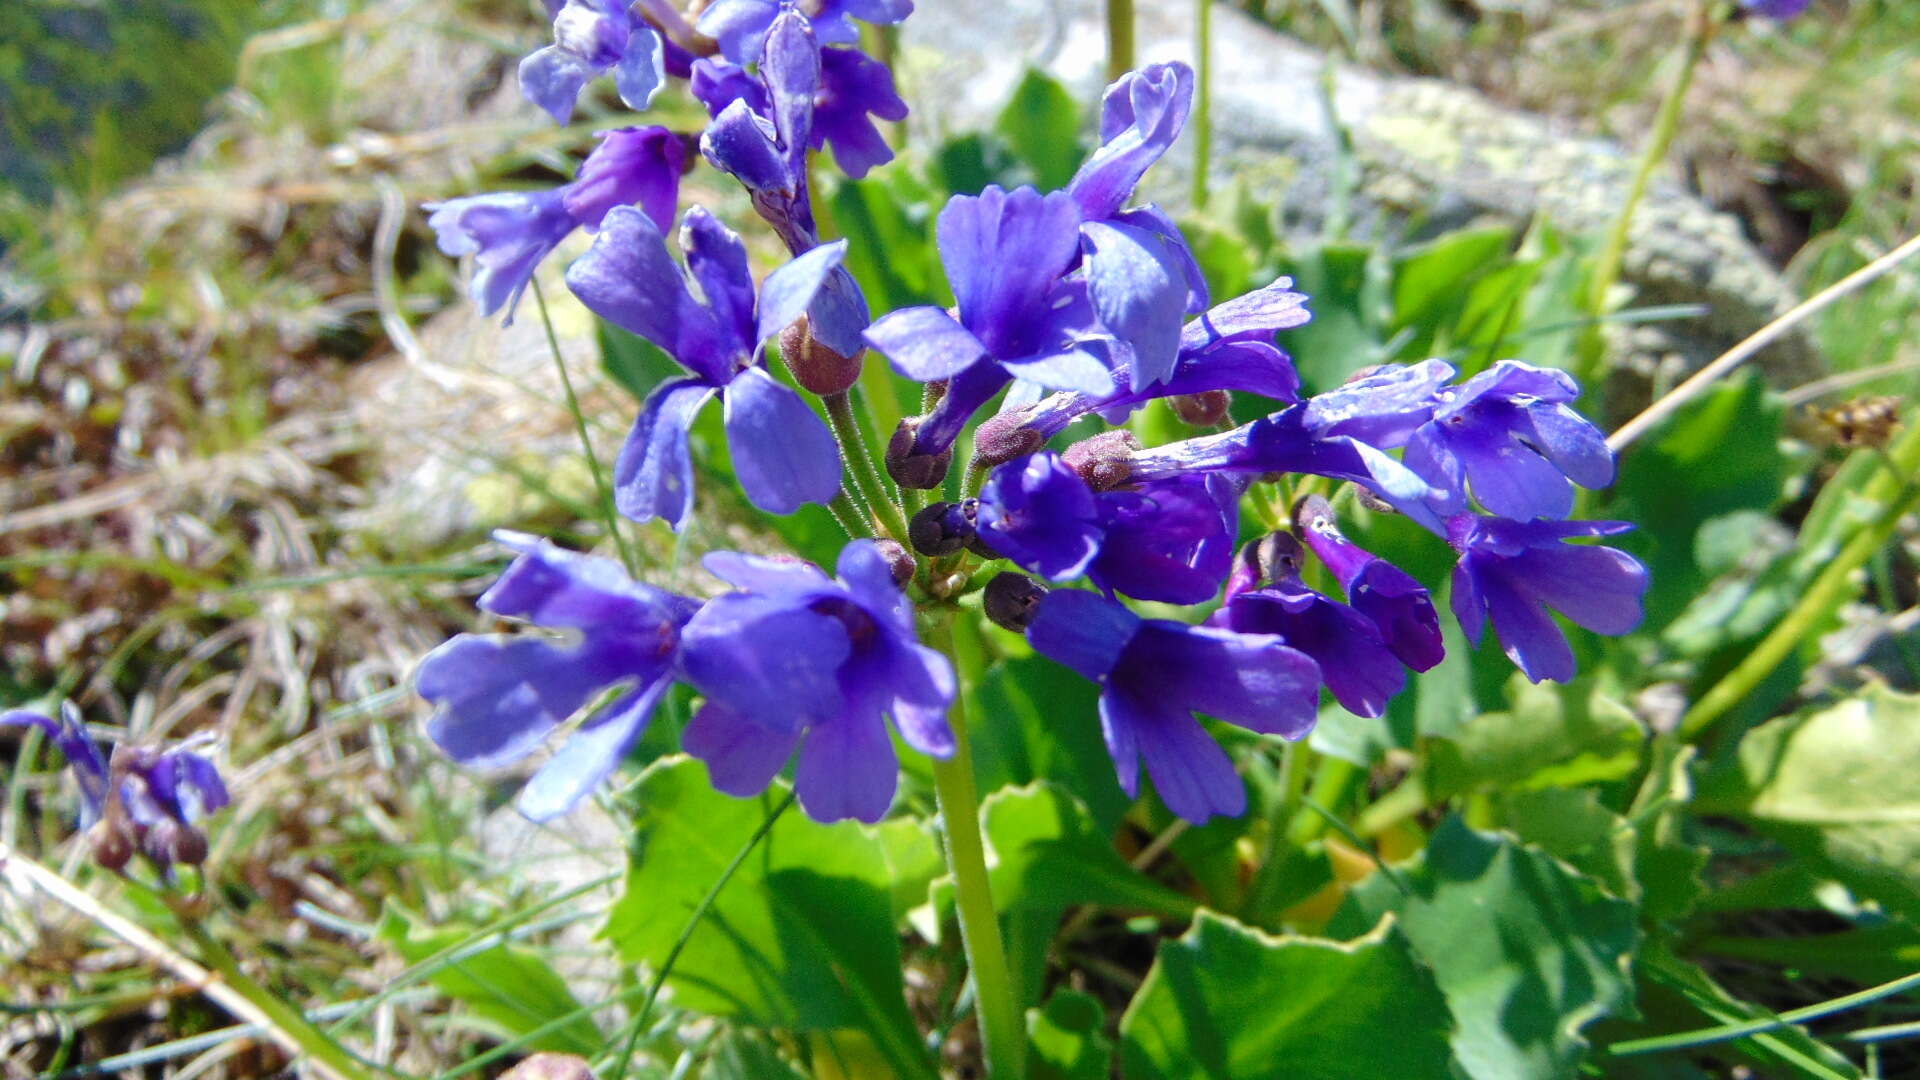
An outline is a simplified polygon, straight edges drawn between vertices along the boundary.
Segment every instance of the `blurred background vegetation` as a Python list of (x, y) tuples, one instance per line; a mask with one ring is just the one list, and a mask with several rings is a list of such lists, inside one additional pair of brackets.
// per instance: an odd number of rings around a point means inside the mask
[[(528, 0), (15, 0), (0, 9), (0, 704), (75, 697), (103, 727), (143, 739), (204, 728), (223, 735), (241, 796), (215, 848), (224, 926), (269, 983), (317, 1006), (379, 992), (355, 1036), (413, 1074), (434, 1075), (539, 1027), (459, 971), (418, 961), (509, 917), (525, 947), (485, 946), (486, 969), (507, 982), (564, 973), (582, 999), (631, 975), (597, 966), (587, 934), (606, 901), (542, 909), (553, 889), (616, 866), (624, 838), (589, 823), (539, 831), (498, 810), (513, 785), (460, 775), (423, 744), (406, 681), (417, 656), (472, 621), (471, 597), (500, 563), (485, 532), (504, 524), (594, 543), (592, 496), (532, 307), (503, 333), (459, 302), (460, 268), (435, 252), (418, 204), (451, 194), (558, 183), (617, 111), (606, 97), (557, 130), (516, 99), (512, 65), (547, 33)], [(1017, 722), (983, 748), (986, 788), (1065, 776), (1100, 826), (1171, 888), (1269, 927), (1328, 928), (1351, 880), (1428, 842), (1441, 806), (1517, 832), (1635, 900), (1662, 956), (1641, 972), (1644, 1022), (1614, 1018), (1599, 1043), (1791, 1009), (1906, 973), (1920, 960), (1920, 842), (1895, 814), (1864, 838), (1768, 819), (1740, 753), (1746, 736), (1881, 683), (1920, 684), (1912, 520), (1867, 564), (1866, 583), (1700, 746), (1715, 778), (1683, 823), (1643, 742), (1752, 648), (1863, 521), (1862, 496), (1885, 457), (1834, 429), (1830, 409), (1889, 396), (1909, 418), (1920, 365), (1920, 266), (1908, 264), (1813, 322), (1821, 370), (1795, 385), (1738, 377), (1644, 439), (1590, 510), (1643, 523), (1629, 543), (1656, 571), (1648, 626), (1624, 642), (1579, 641), (1586, 680), (1562, 691), (1514, 684), (1495, 650), (1436, 669), (1376, 723), (1328, 710), (1313, 751), (1358, 770), (1340, 813), (1424, 781), (1406, 815), (1354, 813), (1358, 836), (1305, 825), (1302, 860), (1272, 869), (1248, 856), (1279, 831), (1174, 830), (1155, 807), (1128, 814), (1094, 743), (1055, 746), (1041, 702), (1091, 715), (1085, 692), (1001, 637), (993, 698)], [(1811, 296), (1920, 229), (1920, 6), (1903, 0), (1817, 0), (1807, 16), (1784, 26), (1749, 20), (1721, 35), (1696, 80), (1672, 160), (1684, 182), (1737, 223), (1798, 296)], [(1538, 220), (1524, 230), (1479, 224), (1414, 241), (1289, 233), (1283, 208), (1243, 183), (1182, 216), (1220, 293), (1293, 273), (1314, 298), (1315, 323), (1285, 340), (1316, 388), (1371, 362), (1446, 354), (1471, 371), (1503, 355), (1573, 365), (1592, 241)], [(1651, 123), (1689, 4), (1676, 0), (1257, 0), (1242, 6), (1274, 27), (1370, 70), (1446, 80), (1632, 148)], [(0, 1046), (20, 1076), (103, 1060), (152, 1075), (191, 1060), (236, 1076), (271, 1075), (281, 1061), (263, 1046), (190, 1040), (228, 1021), (193, 992), (166, 992), (83, 919), (43, 919), (0, 897), (0, 923), (25, 960), (1, 974)], [(912, 146), (899, 164), (823, 194), (876, 308), (944, 298), (930, 220), (950, 192), (1068, 176), (1091, 144), (1095, 107), (1036, 77), (988, 130)], [(1911, 1059), (1792, 1035), (1645, 1066), (1609, 1063), (1608, 1075), (1916, 1075)], [(556, 335), (581, 370), (604, 454), (662, 368), (658, 354), (555, 303)], [(31, 743), (11, 762), (0, 839), (101, 890), (113, 889), (70, 843), (59, 775)], [(707, 547), (787, 544), (817, 559), (839, 540), (824, 512), (794, 515), (770, 538), (711, 482), (694, 532), (637, 531), (668, 585)], [(1033, 960), (1054, 984), (1067, 953), (1106, 974), (1073, 976), (1114, 1018), (1152, 959), (1152, 923), (1100, 913)], [(1870, 767), (1895, 811), (1920, 806), (1920, 748), (1817, 744), (1859, 771), (1807, 783), (1833, 799)], [(910, 952), (909, 1002), (936, 1029), (956, 999), (951, 942)], [(1448, 555), (1403, 522), (1360, 514), (1353, 531), (1437, 583)], [(918, 400), (873, 364), (864, 385), (879, 431)], [(1288, 799), (1285, 764), (1241, 744), (1255, 791)], [(770, 1076), (757, 1042), (714, 1055), (711, 1075)], [(686, 1048), (668, 1018), (643, 1044), (662, 1077)], [(743, 202), (700, 171), (688, 195), (741, 214)], [(649, 737), (645, 757), (672, 748), (684, 697)], [(724, 475), (723, 441), (701, 429), (700, 468)], [(660, 123), (697, 127), (690, 102), (666, 100)], [(1897, 999), (1847, 1022), (1910, 1020)], [(1158, 408), (1141, 421), (1149, 438), (1181, 433)], [(157, 919), (151, 900), (126, 890), (114, 902)]]

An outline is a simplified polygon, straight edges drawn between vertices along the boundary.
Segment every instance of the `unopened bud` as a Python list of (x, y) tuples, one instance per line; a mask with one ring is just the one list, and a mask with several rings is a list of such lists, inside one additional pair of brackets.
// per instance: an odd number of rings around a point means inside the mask
[(952, 554), (967, 546), (976, 536), (977, 499), (969, 499), (959, 503), (935, 503), (917, 512), (908, 524), (908, 535), (915, 551), (930, 557), (938, 557)]
[(1314, 494), (1299, 499), (1293, 509), (1293, 524), (1302, 532), (1338, 532), (1338, 525), (1330, 503), (1324, 497)]
[(1130, 455), (1141, 448), (1140, 441), (1130, 432), (1123, 429), (1098, 434), (1070, 446), (1061, 457), (1095, 491), (1111, 490), (1125, 485), (1131, 477)]
[(1360, 485), (1354, 485), (1356, 500), (1365, 508), (1375, 513), (1394, 514), (1399, 512), (1396, 507), (1367, 488)]
[(173, 863), (197, 866), (203, 863), (209, 854), (209, 844), (203, 832), (190, 826), (182, 825), (173, 834), (170, 852)]
[(813, 337), (808, 318), (803, 316), (779, 332), (780, 352), (796, 382), (803, 388), (817, 395), (826, 396), (845, 392), (855, 385), (860, 375), (864, 352), (853, 357), (844, 356)]
[(1176, 395), (1167, 399), (1169, 405), (1177, 417), (1186, 424), (1196, 427), (1211, 427), (1228, 419), (1231, 402), (1231, 394), (1223, 389), (1190, 394)]
[(982, 594), (983, 608), (988, 618), (998, 626), (1017, 633), (1024, 633), (1034, 620), (1041, 602), (1049, 591), (1047, 587), (1029, 576), (1013, 572), (1003, 572), (988, 582)]
[(108, 871), (117, 872), (123, 869), (133, 856), (137, 845), (126, 822), (109, 818), (97, 823), (89, 833), (88, 839), (95, 863)]
[(876, 549), (887, 562), (895, 584), (903, 588), (912, 580), (917, 568), (916, 561), (903, 545), (896, 540), (882, 538), (874, 541)]
[(972, 468), (976, 470), (986, 470), (1038, 451), (1047, 441), (1044, 434), (1025, 425), (1024, 411), (996, 415), (981, 423), (975, 432)]
[(951, 465), (952, 453), (950, 448), (935, 454), (915, 454), (912, 449), (919, 418), (903, 418), (889, 442), (885, 458), (887, 473), (903, 488), (918, 490), (930, 490), (938, 487), (944, 482)]
[(1241, 593), (1269, 585), (1277, 576), (1289, 576), (1298, 572), (1302, 565), (1303, 553), (1300, 544), (1291, 533), (1275, 532), (1249, 542), (1240, 549), (1225, 588), (1225, 599), (1229, 603)]

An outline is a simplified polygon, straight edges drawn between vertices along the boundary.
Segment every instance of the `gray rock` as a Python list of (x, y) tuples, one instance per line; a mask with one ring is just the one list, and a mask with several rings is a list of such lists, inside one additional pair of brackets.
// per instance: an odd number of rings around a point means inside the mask
[[(1580, 135), (1544, 118), (1499, 107), (1477, 92), (1432, 80), (1383, 75), (1334, 61), (1236, 11), (1217, 4), (1214, 16), (1214, 171), (1224, 184), (1239, 176), (1260, 196), (1278, 201), (1290, 233), (1317, 235), (1340, 184), (1352, 183), (1357, 232), (1423, 234), (1475, 222), (1500, 221), (1523, 227), (1540, 215), (1568, 233), (1604, 231), (1626, 196), (1634, 164), (1632, 154), (1613, 143)], [(1060, 79), (1083, 100), (1094, 101), (1105, 79), (1103, 4), (1096, 0), (1004, 0), (986, 21), (968, 4), (924, 4), (904, 26), (903, 77), (921, 135), (933, 137), (988, 126), (1030, 64)], [(1636, 215), (1623, 272), (1638, 305), (1704, 303), (1710, 311), (1701, 319), (1635, 330), (1628, 340), (1632, 364), (1698, 367), (1795, 303), (1774, 267), (1743, 237), (1737, 220), (1710, 208), (1670, 176), (1661, 176)], [(1140, 63), (1193, 59), (1193, 14), (1189, 0), (1136, 0)], [(1156, 171), (1148, 194), (1172, 208), (1182, 206), (1194, 141), (1190, 131)], [(1765, 351), (1757, 361), (1782, 380), (1805, 377), (1819, 366), (1810, 340), (1796, 333)], [(1344, 158), (1353, 178), (1341, 179)]]

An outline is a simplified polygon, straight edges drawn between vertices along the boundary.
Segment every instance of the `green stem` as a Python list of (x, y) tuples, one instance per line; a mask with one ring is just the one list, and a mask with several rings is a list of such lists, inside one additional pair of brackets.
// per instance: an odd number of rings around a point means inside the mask
[(607, 529), (615, 545), (622, 563), (630, 575), (638, 575), (638, 564), (619, 525), (620, 518), (612, 489), (602, 468), (590, 438), (586, 418), (578, 401), (537, 276), (530, 279), (534, 296), (555, 365), (561, 380), (566, 403), (571, 415), (599, 497)]
[(1116, 81), (1135, 67), (1135, 13), (1133, 0), (1106, 0), (1106, 19), (1108, 54), (1107, 76), (1109, 82)]
[(957, 609), (949, 614), (949, 642), (961, 691), (951, 718), (957, 748), (950, 758), (933, 762), (937, 801), (942, 820), (949, 866), (954, 876), (963, 946), (971, 972), (988, 1076), (1005, 1080), (1024, 1077), (1025, 1057), (1024, 1035), (989, 882), (979, 817), (980, 807), (970, 750), (968, 722), (984, 672), (983, 646), (969, 615)]
[(1211, 109), (1212, 99), (1212, 16), (1213, 0), (1196, 0), (1196, 19), (1195, 42), (1197, 83), (1193, 108), (1194, 152), (1192, 189), (1192, 202), (1196, 210), (1204, 210), (1209, 200), (1209, 174), (1212, 139)]
[[(1680, 67), (1658, 111), (1649, 141), (1643, 149), (1625, 201), (1612, 224), (1595, 267), (1588, 298), (1588, 311), (1595, 319), (1605, 315), (1610, 294), (1619, 277), (1629, 239), (1632, 221), (1649, 187), (1653, 175), (1665, 159), (1679, 126), (1685, 101), (1699, 63), (1722, 18), (1717, 0), (1698, 0), (1688, 19), (1688, 32), (1680, 53)], [(1600, 324), (1594, 323), (1587, 332), (1583, 351), (1591, 358), (1597, 358), (1600, 350)], [(1590, 360), (1586, 374), (1590, 381), (1597, 373), (1597, 360)]]
[(1359, 814), (1355, 822), (1355, 831), (1363, 837), (1374, 837), (1402, 822), (1412, 818), (1425, 809), (1428, 803), (1428, 794), (1421, 775), (1416, 772), (1408, 777), (1398, 786), (1380, 797)]
[(822, 397), (834, 433), (841, 446), (844, 461), (855, 485), (883, 528), (896, 539), (904, 542), (907, 536), (906, 521), (899, 507), (889, 495), (872, 458), (864, 432), (854, 413), (849, 395), (843, 392)]
[(375, 1080), (376, 1074), (363, 1064), (348, 1050), (317, 1027), (302, 1014), (245, 973), (233, 955), (192, 917), (181, 915), (180, 923), (186, 934), (195, 944), (201, 960), (207, 967), (217, 972), (230, 988), (260, 1010), (280, 1032), (297, 1044), (323, 1071), (344, 1080)]
[[(1337, 812), (1344, 802), (1351, 786), (1360, 775), (1360, 769), (1349, 761), (1329, 755), (1320, 757), (1310, 789), (1315, 802)], [(1288, 830), (1288, 839), (1296, 846), (1302, 846), (1320, 837), (1326, 831), (1327, 821), (1323, 816), (1309, 809), (1303, 808), (1296, 812)]]
[(680, 955), (731, 878), (794, 802), (798, 791), (790, 791), (767, 815), (761, 824), (724, 869), (692, 913), (648, 987), (640, 1009), (630, 1023), (618, 1067), (609, 1074), (617, 1080), (626, 1076), (639, 1038), (659, 993), (674, 968)]
[(850, 538), (873, 538), (874, 532), (871, 523), (872, 519), (856, 500), (843, 489), (827, 504), (827, 509)]
[(1854, 534), (1805, 591), (1798, 602), (1741, 663), (1715, 683), (1683, 717), (1677, 733), (1686, 742), (1696, 739), (1770, 676), (1793, 651), (1810, 638), (1817, 625), (1855, 591), (1854, 573), (1890, 542), (1903, 516), (1920, 508), (1920, 414), (1908, 419), (1907, 430), (1889, 456), (1895, 469), (1876, 471), (1865, 492), (1866, 499), (1885, 508), (1876, 522)]

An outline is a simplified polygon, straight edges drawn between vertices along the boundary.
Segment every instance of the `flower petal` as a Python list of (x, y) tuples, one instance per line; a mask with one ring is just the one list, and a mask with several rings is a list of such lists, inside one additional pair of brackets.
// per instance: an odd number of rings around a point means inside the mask
[(827, 503), (841, 490), (841, 466), (837, 445), (829, 429), (793, 390), (775, 381), (761, 366), (744, 369), (726, 386), (723, 396), (727, 437), (736, 476), (752, 505), (775, 514), (789, 514), (808, 502)]
[(663, 676), (631, 691), (582, 724), (522, 788), (515, 802), (520, 812), (533, 821), (543, 822), (571, 811), (580, 801), (606, 781), (627, 757), (646, 729), (656, 705), (673, 681)]
[(640, 523), (663, 517), (676, 531), (684, 525), (692, 505), (693, 472), (687, 444), (689, 430), (697, 414), (715, 392), (712, 386), (691, 379), (665, 382), (649, 396), (615, 464), (616, 506), (622, 514)]
[(1103, 685), (1144, 621), (1123, 605), (1091, 592), (1064, 588), (1047, 594), (1028, 633), (1030, 645), (1038, 652), (1070, 668), (1090, 680)]
[(955, 195), (938, 216), (937, 237), (941, 259), (956, 298), (960, 320), (996, 357), (1018, 357), (1040, 351), (1042, 326), (1035, 314), (1046, 308), (1050, 292), (1078, 255), (1080, 215), (1072, 200), (1062, 191), (1043, 196), (1030, 187), (1010, 192), (991, 185), (977, 196)]
[(663, 40), (657, 32), (643, 22), (636, 20), (625, 51), (614, 69), (615, 86), (623, 103), (636, 112), (645, 112), (665, 82)]
[(736, 797), (748, 797), (764, 791), (790, 758), (801, 737), (799, 732), (779, 732), (747, 719), (717, 703), (709, 701), (696, 711), (682, 733), (682, 747), (707, 764), (711, 784), (717, 790)]
[(679, 267), (668, 252), (663, 234), (648, 215), (633, 207), (619, 207), (608, 211), (589, 251), (570, 265), (565, 275), (568, 286), (589, 309), (623, 329), (643, 337), (693, 369), (717, 381), (719, 374), (710, 358), (681, 356), (682, 342), (687, 336), (685, 323), (692, 319), (711, 322), (712, 316), (694, 301)]
[(1170, 707), (1195, 710), (1258, 732), (1296, 739), (1308, 733), (1315, 723), (1321, 672), (1312, 659), (1270, 633), (1248, 633), (1148, 619), (1121, 661), (1127, 688), (1134, 696), (1168, 703)]
[(713, 599), (684, 627), (680, 662), (688, 680), (710, 699), (774, 731), (793, 732), (840, 715), (844, 704), (837, 673), (852, 651), (845, 628), (839, 620), (811, 610), (793, 598), (734, 593)]
[(1124, 716), (1160, 798), (1171, 812), (1193, 824), (1201, 824), (1216, 816), (1238, 816), (1246, 811), (1247, 799), (1245, 785), (1227, 754), (1194, 718), (1180, 710), (1140, 700), (1129, 694), (1115, 693), (1103, 697), (1103, 709)]
[(1085, 262), (1090, 298), (1103, 326), (1120, 341), (1131, 369), (1131, 385), (1135, 391), (1165, 380), (1174, 372), (1188, 293), (1185, 276), (1163, 238), (1126, 225), (1091, 222), (1081, 227), (1089, 250)]
[(865, 342), (886, 356), (896, 371), (910, 379), (922, 382), (948, 378), (964, 370), (987, 355), (985, 346), (968, 330), (939, 307), (923, 306), (898, 310), (875, 321), (864, 333)]
[(1102, 395), (1113, 392), (1114, 386), (1111, 373), (1092, 351), (1073, 349), (1055, 354), (1034, 356), (1001, 363), (1001, 367), (1015, 377), (1048, 389)]
[(804, 737), (795, 771), (795, 785), (803, 809), (817, 821), (827, 823), (852, 818), (872, 825), (883, 818), (891, 804), (898, 780), (898, 759), (879, 713), (849, 710), (848, 714), (812, 727)]
[(757, 348), (806, 313), (829, 278), (843, 264), (848, 242), (840, 240), (811, 249), (794, 258), (768, 275), (761, 288), (758, 313)]

